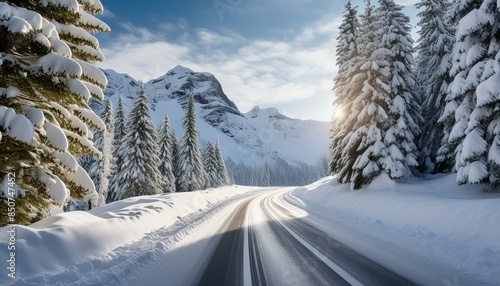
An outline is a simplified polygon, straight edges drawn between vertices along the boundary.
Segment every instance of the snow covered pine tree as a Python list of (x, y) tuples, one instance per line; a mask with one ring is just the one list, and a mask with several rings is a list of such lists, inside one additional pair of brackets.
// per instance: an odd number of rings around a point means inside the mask
[(179, 189), (179, 179), (178, 175), (180, 172), (180, 168), (178, 162), (178, 158), (179, 158), (178, 154), (179, 150), (179, 141), (178, 141), (175, 129), (171, 129), (170, 134), (170, 136), (172, 144), (172, 171), (174, 175), (175, 179), (175, 187), (177, 192)]
[(445, 112), (455, 113), (455, 123), (449, 137), (448, 142), (455, 155), (455, 167), (457, 171), (457, 180), (458, 184), (472, 183), (488, 183), (490, 191), (500, 191), (500, 46), (499, 42), (500, 20), (500, 13), (497, 1), (489, 0), (482, 1), (456, 0), (452, 6), (449, 16), (458, 26), (456, 33), (456, 42), (453, 49), (453, 64), (450, 73), (454, 79), (449, 87)]
[(214, 149), (212, 142), (208, 140), (205, 150), (203, 154), (203, 163), (205, 174), (205, 188), (212, 188), (217, 187), (222, 185), (221, 178), (218, 172)]
[(169, 123), (167, 114), (166, 114), (163, 122), (160, 127), (158, 139), (159, 153), (159, 158), (160, 162), (159, 169), (161, 177), (161, 184), (163, 192), (165, 193), (176, 192), (175, 183), (175, 178), (173, 172), (172, 165), (173, 145), (172, 138), (169, 132)]
[[(14, 220), (6, 221), (7, 216), (1, 216), (0, 225), (8, 223), (29, 224), (49, 214), (49, 204), (63, 205), (70, 196), (78, 200), (95, 194), (95, 187), (87, 174), (78, 164), (74, 156), (90, 153), (99, 154), (92, 144), (89, 126), (104, 131), (105, 125), (92, 111), (88, 106), (88, 102), (91, 97), (101, 100), (103, 96), (102, 88), (106, 86), (107, 80), (103, 73), (89, 62), (101, 61), (103, 56), (99, 49), (98, 40), (88, 32), (110, 31), (109, 26), (90, 14), (103, 13), (103, 7), (99, 0), (78, 0), (56, 1), (0, 1), (0, 131), (2, 135), (0, 140), (0, 177), (3, 181), (0, 204), (1, 212), (5, 213), (6, 197), (16, 197), (16, 216)], [(8, 192), (7, 182), (9, 174), (16, 179), (15, 192)]]
[(106, 126), (106, 130), (104, 131), (94, 133), (94, 145), (103, 155), (99, 157), (94, 157), (93, 163), (90, 167), (89, 174), (95, 185), (98, 196), (98, 200), (92, 203), (93, 206), (101, 206), (105, 204), (108, 196), (109, 184), (109, 179), (111, 171), (113, 147), (114, 123), (114, 117), (112, 104), (110, 100), (106, 98), (105, 103), (105, 107), (101, 114), (101, 117)]
[(205, 184), (205, 177), (201, 152), (199, 142), (198, 132), (196, 128), (196, 119), (194, 101), (192, 94), (188, 101), (186, 113), (183, 119), (184, 134), (181, 140), (178, 152), (178, 172), (177, 176), (178, 182), (178, 191), (183, 192), (189, 192), (202, 189)]
[[(361, 103), (364, 95), (368, 97), (371, 90), (370, 82), (375, 77), (370, 69), (361, 66), (368, 62), (371, 55), (375, 48), (375, 23), (374, 6), (367, 0), (365, 3), (365, 11), (361, 18), (355, 43), (359, 52), (352, 55), (354, 57), (349, 60), (350, 64), (346, 66), (347, 58), (342, 61), (346, 67), (351, 67), (351, 70), (344, 72), (342, 83), (337, 80), (334, 90), (337, 97), (335, 101), (336, 108), (342, 112), (342, 120), (336, 119), (332, 122), (337, 126), (331, 129), (336, 133), (332, 135), (332, 148), (331, 155), (330, 172), (337, 173), (339, 182), (344, 183), (352, 182), (352, 179), (354, 170), (353, 166), (357, 158), (355, 155), (357, 146), (361, 143), (350, 139), (356, 131), (357, 117), (363, 107), (359, 104)], [(350, 13), (344, 13), (344, 22), (351, 18)], [(345, 49), (338, 45), (338, 48), (346, 53)], [(345, 33), (353, 33), (346, 29)], [(347, 86), (341, 88), (340, 83)], [(336, 93), (339, 88), (342, 92)], [(346, 79), (348, 74), (351, 79)], [(365, 89), (365, 93), (361, 92)]]
[(337, 38), (338, 43), (336, 47), (336, 51), (337, 57), (336, 64), (339, 70), (337, 75), (334, 79), (334, 90), (336, 97), (334, 103), (334, 113), (330, 133), (331, 141), (330, 150), (331, 156), (329, 169), (331, 174), (339, 172), (342, 164), (342, 146), (341, 142), (346, 135), (351, 131), (346, 123), (347, 115), (350, 110), (347, 110), (354, 99), (353, 96), (356, 96), (352, 83), (353, 75), (356, 71), (355, 61), (357, 60), (358, 54), (357, 41), (359, 41), (358, 36), (359, 22), (357, 16), (357, 7), (353, 7), (349, 0), (345, 6), (342, 23), (339, 28), (339, 35)]
[[(385, 133), (384, 140), (388, 153), (383, 164), (390, 177), (394, 179), (410, 175), (417, 166), (417, 148), (415, 143), (421, 132), (420, 126), (423, 121), (420, 105), (415, 94), (415, 77), (413, 71), (413, 41), (411, 37), (410, 17), (402, 13), (403, 6), (397, 4), (392, 0), (379, 0), (378, 18), (382, 43), (381, 48), (374, 54), (387, 52), (385, 59), (389, 64), (389, 76), (387, 80), (387, 86), (389, 90), (389, 112), (389, 128)], [(402, 156), (398, 155), (400, 150)]]
[(113, 142), (113, 153), (111, 165), (108, 196), (106, 200), (107, 203), (117, 200), (116, 193), (120, 186), (116, 183), (118, 179), (117, 173), (118, 174), (122, 165), (123, 160), (121, 156), (120, 147), (126, 134), (125, 121), (125, 117), (123, 108), (122, 97), (120, 96), (118, 100), (117, 111), (116, 109)]
[(220, 150), (219, 144), (218, 140), (215, 145), (210, 141), (208, 141), (205, 151), (203, 155), (203, 163), (206, 177), (205, 188), (215, 188), (228, 185), (229, 184), (229, 180), (222, 154)]
[(358, 92), (339, 108), (349, 110), (347, 117), (340, 128), (346, 128), (345, 137), (340, 141), (343, 147), (340, 157), (340, 163), (339, 181), (344, 183), (351, 182), (354, 190), (370, 182), (375, 177), (382, 173), (387, 173), (391, 179), (396, 179), (411, 174), (411, 167), (417, 166), (416, 157), (416, 147), (414, 143), (415, 136), (419, 133), (419, 106), (411, 92), (414, 84), (414, 79), (411, 70), (413, 49), (410, 34), (409, 18), (401, 13), (402, 7), (396, 4), (391, 0), (379, 0), (380, 7), (374, 13), (370, 2), (366, 1), (365, 13), (362, 18), (359, 34), (358, 48), (360, 52), (353, 65), (358, 72), (352, 75), (351, 81), (347, 81), (352, 87), (351, 91)]
[(424, 9), (417, 15), (421, 18), (418, 24), (421, 28), (419, 32), (420, 37), (418, 41), (416, 64), (415, 64), (417, 88), (422, 105), (422, 110), (424, 121), (422, 132), (418, 142), (420, 152), (419, 159), (420, 171), (428, 173), (437, 172), (451, 172), (453, 165), (453, 158), (451, 150), (445, 146), (454, 121), (454, 114), (448, 111), (444, 114), (445, 101), (449, 84), (451, 80), (449, 73), (451, 66), (451, 53), (455, 40), (453, 27), (445, 16), (449, 6), (448, 0), (423, 0), (415, 6)]
[(116, 197), (118, 200), (136, 196), (158, 194), (162, 193), (161, 184), (161, 176), (159, 170), (159, 154), (157, 142), (157, 133), (150, 113), (147, 96), (146, 96), (143, 83), (138, 90), (138, 96), (128, 116), (127, 123), (127, 131), (120, 149), (120, 154), (123, 161), (116, 182)]
[(218, 173), (221, 178), (221, 186), (225, 186), (230, 184), (232, 183), (227, 170), (223, 155), (220, 148), (219, 140), (217, 140), (215, 145), (214, 148), (214, 152), (216, 160), (217, 170)]

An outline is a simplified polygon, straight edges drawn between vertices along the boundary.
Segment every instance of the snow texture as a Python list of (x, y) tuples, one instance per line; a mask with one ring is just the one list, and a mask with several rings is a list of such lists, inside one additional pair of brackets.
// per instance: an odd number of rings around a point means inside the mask
[(52, 52), (40, 58), (31, 65), (31, 70), (35, 72), (40, 69), (44, 74), (61, 75), (67, 75), (71, 77), (80, 77), (82, 74), (82, 69), (80, 65), (74, 60), (58, 54), (54, 52)]
[(45, 185), (48, 190), (49, 194), (55, 203), (63, 204), (69, 197), (69, 192), (65, 185), (61, 180), (61, 179), (54, 175), (47, 174), (43, 169), (39, 168), (37, 170), (38, 179)]
[(59, 149), (59, 150), (66, 151), (68, 148), (69, 144), (64, 131), (58, 126), (46, 120), (44, 124), (44, 127), (47, 139), (52, 146)]
[(34, 135), (34, 127), (31, 121), (23, 115), (17, 113), (11, 108), (7, 108), (4, 106), (0, 106), (0, 127), (6, 131), (12, 137), (20, 141), (29, 142), (33, 139)]
[[(85, 280), (102, 285), (123, 284), (119, 279), (133, 268), (139, 270), (142, 263), (134, 260), (144, 255), (143, 251), (127, 251), (127, 245), (149, 239), (154, 231), (162, 231), (166, 232), (175, 226), (191, 227), (205, 220), (206, 212), (217, 205), (225, 205), (232, 200), (254, 190), (250, 187), (227, 187), (208, 191), (178, 194), (178, 193), (138, 197), (124, 200), (85, 212), (73, 212), (57, 214), (29, 226), (16, 225), (16, 257), (25, 257), (15, 262), (20, 271), (16, 274), (18, 283), (29, 281), (36, 284), (57, 284), (57, 281), (65, 281)], [(178, 233), (169, 232), (171, 236), (163, 236), (158, 246), (162, 249), (173, 247), (178, 241), (186, 236), (185, 231)], [(0, 256), (8, 257), (8, 227), (0, 228)], [(12, 284), (12, 278), (7, 276), (7, 271), (1, 271), (0, 276), (0, 285)], [(116, 255), (121, 257), (110, 264), (110, 259)], [(7, 261), (2, 259), (0, 266), (5, 269)], [(87, 271), (89, 267), (97, 271)], [(125, 263), (120, 265), (119, 259)], [(51, 181), (49, 176), (46, 180)], [(114, 275), (121, 272), (118, 276)]]
[[(306, 187), (279, 189), (274, 191), (284, 194), (284, 199), (301, 209), (284, 204), (290, 213), (296, 213), (335, 239), (355, 249), (362, 250), (376, 262), (383, 264), (393, 260), (388, 253), (413, 263), (390, 265), (413, 279), (420, 285), (453, 284), (453, 280), (443, 282), (442, 269), (454, 278), (457, 285), (500, 285), (500, 245), (497, 226), (500, 218), (499, 195), (483, 193), (480, 186), (455, 186), (453, 175), (438, 175), (423, 179), (413, 178), (405, 183), (397, 183), (382, 174), (362, 191), (349, 191), (349, 186), (337, 183), (335, 177), (328, 177)], [(120, 285), (147, 270), (148, 265), (180, 246), (192, 243), (192, 230), (199, 234), (194, 239), (213, 237), (214, 230), (207, 226), (206, 221), (211, 218), (210, 212), (217, 212), (235, 200), (242, 199), (257, 188), (238, 186), (232, 186), (213, 190), (139, 197), (127, 199), (85, 212), (75, 212), (59, 214), (28, 226), (16, 226), (18, 257), (30, 258), (19, 260), (18, 284), (28, 283), (39, 284), (79, 284)], [(5, 258), (8, 254), (8, 227), (0, 228), (0, 255)], [(182, 263), (169, 265), (171, 273), (187, 274)], [(206, 254), (206, 248), (188, 253), (191, 258), (202, 259)], [(12, 283), (5, 271), (0, 273), (0, 284)], [(387, 251), (385, 255), (378, 255), (380, 247)], [(0, 267), (6, 267), (6, 261), (0, 261)], [(254, 224), (262, 223), (253, 217)], [(431, 274), (436, 280), (428, 280)], [(273, 190), (263, 189), (267, 193)]]
[(75, 185), (79, 186), (86, 190), (88, 190), (89, 195), (92, 196), (96, 196), (97, 198), (97, 194), (95, 190), (95, 186), (93, 182), (86, 171), (80, 166), (77, 166), (77, 168), (75, 172), (69, 172), (65, 174), (68, 179), (72, 181)]
[[(386, 175), (381, 175), (361, 191), (350, 191), (348, 186), (337, 183), (335, 177), (328, 177), (308, 186), (297, 188), (284, 198), (311, 213), (343, 226), (364, 237), (369, 236), (390, 245), (392, 251), (402, 250), (424, 258), (426, 262), (435, 261), (440, 265), (452, 270), (458, 276), (471, 277), (473, 281), (466, 285), (500, 285), (500, 249), (499, 232), (497, 226), (500, 222), (500, 211), (498, 207), (500, 195), (480, 192), (485, 185), (456, 186), (454, 175), (434, 175), (425, 179), (413, 178), (404, 183), (392, 182)], [(416, 274), (416, 279), (425, 278), (410, 267), (407, 272)], [(355, 241), (354, 236), (349, 236), (347, 243)], [(459, 277), (458, 285), (464, 285)], [(383, 256), (376, 259), (384, 260)]]

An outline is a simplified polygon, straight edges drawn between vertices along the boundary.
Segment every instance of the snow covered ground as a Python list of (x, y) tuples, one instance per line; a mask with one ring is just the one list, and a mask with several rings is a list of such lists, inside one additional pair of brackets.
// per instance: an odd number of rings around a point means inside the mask
[[(427, 261), (433, 261), (442, 266), (483, 285), (500, 285), (500, 194), (483, 193), (481, 189), (485, 186), (477, 185), (456, 186), (455, 175), (436, 175), (425, 179), (413, 178), (404, 183), (397, 183), (383, 176), (379, 177), (365, 189), (351, 192), (348, 185), (340, 185), (333, 176), (325, 178), (311, 185), (294, 190), (285, 196), (286, 200), (297, 206), (337, 224), (400, 249), (416, 255)], [(469, 285), (458, 277), (442, 279), (443, 285)]]
[[(8, 277), (9, 271), (0, 271), (0, 285), (9, 285), (14, 282), (18, 285), (50, 285), (63, 281), (69, 282), (78, 281), (84, 284), (107, 285), (111, 283), (115, 285), (127, 274), (138, 269), (143, 264), (170, 248), (185, 237), (189, 231), (211, 218), (210, 214), (233, 201), (251, 194), (258, 187), (247, 187), (232, 186), (189, 193), (176, 193), (132, 198), (120, 201), (86, 212), (74, 212), (58, 214), (26, 227), (22, 226), (15, 226), (15, 254), (15, 279)], [(8, 263), (4, 258), (9, 256), (11, 252), (8, 245), (11, 227), (2, 227), (0, 231), (0, 269), (7, 269)]]
[[(480, 185), (456, 187), (453, 176), (438, 175), (423, 179), (413, 178), (403, 183), (396, 183), (382, 176), (365, 189), (351, 192), (348, 186), (338, 184), (334, 177), (328, 177), (308, 186), (296, 188), (266, 188), (234, 186), (189, 193), (177, 193), (127, 199), (85, 212), (64, 213), (46, 219), (27, 227), (15, 226), (15, 267), (17, 280), (8, 277), (6, 259), (0, 260), (0, 285), (46, 285), (75, 283), (73, 285), (137, 285), (146, 278), (155, 283), (167, 277), (173, 285), (186, 285), (186, 281), (196, 279), (192, 269), (204, 269), (220, 238), (225, 237), (232, 222), (239, 229), (244, 229), (244, 257), (242, 274), (247, 283), (253, 276), (248, 262), (258, 258), (269, 269), (274, 267), (297, 270), (286, 275), (269, 270), (269, 279), (291, 279), (297, 282), (301, 260), (290, 260), (291, 265), (273, 262), (273, 255), (266, 258), (266, 254), (281, 253), (281, 258), (289, 255), (285, 250), (302, 246), (293, 243), (295, 237), (331, 268), (332, 258), (318, 256), (318, 250), (337, 247), (341, 243), (371, 260), (420, 285), (500, 285), (500, 195), (482, 193)], [(10, 227), (0, 228), (0, 257), (9, 257)], [(363, 276), (356, 273), (357, 267), (342, 278), (353, 276), (355, 281), (363, 281)], [(305, 222), (320, 231), (306, 234)], [(256, 246), (263, 251), (260, 258), (254, 257)], [(285, 237), (289, 244), (282, 245), (280, 239)], [(313, 277), (320, 273), (316, 268)], [(341, 253), (332, 249), (333, 255)]]

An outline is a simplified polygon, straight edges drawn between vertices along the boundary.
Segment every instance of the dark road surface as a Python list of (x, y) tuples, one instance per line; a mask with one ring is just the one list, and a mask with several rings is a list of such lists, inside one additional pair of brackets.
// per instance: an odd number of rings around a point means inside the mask
[[(300, 219), (295, 217), (285, 208), (279, 205), (274, 205), (269, 197), (260, 195), (244, 200), (226, 220), (220, 230), (220, 239), (211, 256), (195, 285), (213, 286), (234, 285), (365, 285), (417, 285), (403, 277), (365, 257)], [(259, 216), (263, 218), (262, 222), (245, 227), (245, 221), (246, 217)], [(248, 268), (245, 272), (245, 250), (248, 254)], [(248, 238), (245, 243), (245, 231)]]
[(228, 218), (227, 222), (221, 230), (222, 236), (216, 248), (212, 257), (207, 266), (203, 275), (198, 283), (199, 285), (216, 286), (222, 286), (243, 285), (243, 269), (242, 265), (244, 245), (243, 243), (244, 231), (243, 227), (245, 216), (250, 200), (246, 200), (237, 208), (232, 217)]

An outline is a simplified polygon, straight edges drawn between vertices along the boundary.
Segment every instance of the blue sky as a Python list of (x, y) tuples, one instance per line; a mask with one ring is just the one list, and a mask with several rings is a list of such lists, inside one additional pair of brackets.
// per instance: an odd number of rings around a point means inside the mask
[[(98, 66), (122, 72), (144, 81), (160, 76), (179, 64), (200, 72), (210, 72), (218, 78), (230, 99), (234, 101), (242, 112), (246, 112), (256, 105), (263, 107), (274, 107), (287, 116), (304, 119), (330, 120), (332, 113), (333, 94), (331, 90), (336, 71), (335, 62), (335, 50), (337, 31), (345, 2), (320, 0), (240, 0), (122, 1), (101, 0), (106, 10), (101, 17), (112, 29), (111, 34), (97, 34), (106, 60)], [(415, 0), (405, 0), (399, 4), (412, 4)], [(364, 10), (361, 4), (359, 11)]]

